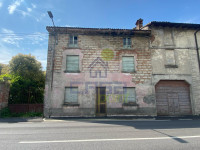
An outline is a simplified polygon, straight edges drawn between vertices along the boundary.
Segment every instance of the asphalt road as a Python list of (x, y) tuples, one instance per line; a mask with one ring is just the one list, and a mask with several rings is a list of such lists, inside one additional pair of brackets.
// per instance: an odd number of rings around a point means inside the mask
[(116, 120), (112, 119), (108, 120), (82, 119), (76, 120), (53, 120), (39, 121), (27, 122), (7, 121), (5, 120), (0, 122), (0, 150), (43, 150), (47, 149), (64, 150), (138, 150), (200, 150), (200, 120), (157, 120), (159, 121), (151, 120)]

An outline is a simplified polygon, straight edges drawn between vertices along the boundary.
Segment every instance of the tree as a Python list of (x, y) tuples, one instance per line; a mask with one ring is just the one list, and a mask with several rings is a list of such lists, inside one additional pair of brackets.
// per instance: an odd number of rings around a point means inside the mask
[(20, 76), (26, 79), (32, 79), (37, 80), (37, 79), (42, 77), (43, 75), (41, 63), (36, 60), (35, 57), (29, 54), (30, 55), (21, 54), (17, 54), (19, 55), (14, 56), (9, 63), (10, 67), (10, 72), (11, 74), (15, 74)]
[(34, 56), (30, 55), (19, 54), (15, 56), (14, 56), (9, 63), (10, 68), (10, 72), (12, 76), (10, 92), (9, 101), (9, 103), (39, 103), (43, 102), (44, 87), (45, 81), (45, 76), (42, 70), (41, 63), (36, 60)]
[(9, 65), (0, 63), (0, 75), (7, 74), (9, 73)]

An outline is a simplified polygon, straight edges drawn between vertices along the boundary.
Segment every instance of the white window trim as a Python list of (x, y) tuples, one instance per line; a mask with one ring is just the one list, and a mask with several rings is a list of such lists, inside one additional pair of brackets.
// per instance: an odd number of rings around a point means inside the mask
[[(131, 37), (125, 37), (123, 39), (123, 48), (126, 49), (131, 49), (132, 47), (132, 42)], [(128, 39), (130, 38), (131, 43), (130, 44), (129, 46), (128, 43)], [(124, 39), (126, 39), (126, 43), (125, 41), (126, 44), (124, 46)]]
[[(73, 35), (69, 35), (69, 40), (68, 45), (70, 48), (73, 47), (71, 48), (76, 47), (77, 49), (78, 45), (78, 35)], [(72, 40), (73, 38), (73, 44), (70, 44), (70, 40), (71, 36), (73, 37)], [(77, 37), (77, 44), (74, 44), (74, 38), (75, 37)]]

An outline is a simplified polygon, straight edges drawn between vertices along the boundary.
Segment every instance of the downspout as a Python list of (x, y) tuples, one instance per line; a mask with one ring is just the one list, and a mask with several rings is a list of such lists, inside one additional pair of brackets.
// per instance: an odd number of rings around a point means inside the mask
[(55, 30), (55, 25), (53, 28), (54, 44), (53, 42), (54, 46), (53, 47), (52, 62), (52, 73), (51, 78), (52, 76), (51, 81), (51, 91), (53, 88), (53, 84), (54, 72), (54, 68), (55, 54), (55, 47), (57, 44), (57, 34)]
[(197, 55), (198, 62), (199, 70), (199, 74), (200, 72), (200, 62), (199, 49), (197, 39), (197, 35), (196, 34), (200, 31), (200, 27), (198, 30), (196, 30), (194, 34), (196, 47)]

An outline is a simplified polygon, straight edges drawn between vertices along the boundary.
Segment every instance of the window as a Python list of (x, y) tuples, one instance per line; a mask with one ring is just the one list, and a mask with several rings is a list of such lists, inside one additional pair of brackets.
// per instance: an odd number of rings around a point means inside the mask
[(70, 103), (77, 104), (78, 102), (78, 87), (66, 87), (65, 90), (65, 103)]
[(78, 47), (78, 37), (73, 35), (70, 35), (69, 43), (69, 47)]
[(123, 56), (122, 59), (122, 72), (131, 73), (135, 71), (134, 58), (133, 56)]
[(133, 87), (124, 87), (123, 90), (123, 97), (124, 103), (136, 103), (136, 97), (135, 88)]
[(173, 49), (169, 50), (171, 49), (167, 50), (165, 50), (165, 67), (168, 68), (177, 68), (178, 66), (176, 63), (175, 50)]
[(80, 72), (79, 69), (79, 56), (77, 55), (67, 55), (66, 60), (66, 72), (68, 72), (75, 73)]
[(124, 38), (123, 41), (123, 47), (126, 48), (131, 48), (131, 38)]

